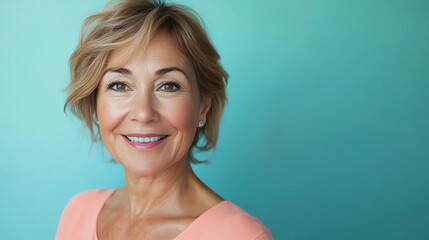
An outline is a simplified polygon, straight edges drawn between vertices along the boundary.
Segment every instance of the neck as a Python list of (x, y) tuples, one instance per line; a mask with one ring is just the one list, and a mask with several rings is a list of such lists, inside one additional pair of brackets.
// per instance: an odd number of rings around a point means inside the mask
[(200, 181), (199, 180), (194, 173), (188, 160), (183, 160), (174, 165), (161, 174), (156, 176), (146, 177), (139, 177), (125, 171), (126, 178), (125, 197), (128, 201), (124, 201), (126, 205), (125, 208), (128, 209), (130, 216), (140, 216), (150, 214), (179, 214), (182, 206), (192, 198), (195, 188)]

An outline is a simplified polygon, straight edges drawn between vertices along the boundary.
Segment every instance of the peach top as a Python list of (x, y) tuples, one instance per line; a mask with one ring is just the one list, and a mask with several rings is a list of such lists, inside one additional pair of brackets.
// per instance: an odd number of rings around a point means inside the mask
[[(230, 201), (222, 201), (209, 209), (197, 218), (180, 234), (172, 240), (272, 240), (271, 233), (257, 218), (253, 217)], [(115, 190), (92, 190), (76, 195), (68, 204), (64, 210), (58, 228), (56, 238), (58, 240), (98, 240), (96, 227), (98, 215), (105, 203)]]

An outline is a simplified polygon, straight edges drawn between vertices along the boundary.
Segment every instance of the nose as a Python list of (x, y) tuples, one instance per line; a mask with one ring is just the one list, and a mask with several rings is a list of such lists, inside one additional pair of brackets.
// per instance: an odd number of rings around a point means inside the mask
[(131, 120), (137, 122), (146, 124), (151, 122), (156, 121), (159, 119), (159, 115), (157, 110), (156, 101), (154, 98), (153, 94), (151, 92), (147, 91), (148, 92), (142, 92), (134, 96), (132, 102), (132, 106), (130, 114), (131, 116)]

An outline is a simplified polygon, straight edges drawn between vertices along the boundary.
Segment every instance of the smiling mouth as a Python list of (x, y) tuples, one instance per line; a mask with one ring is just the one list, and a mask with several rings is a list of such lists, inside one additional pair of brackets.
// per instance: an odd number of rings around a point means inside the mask
[(142, 143), (146, 143), (157, 142), (162, 140), (169, 136), (166, 135), (159, 135), (161, 136), (145, 137), (140, 137), (124, 136), (127, 140), (131, 142)]

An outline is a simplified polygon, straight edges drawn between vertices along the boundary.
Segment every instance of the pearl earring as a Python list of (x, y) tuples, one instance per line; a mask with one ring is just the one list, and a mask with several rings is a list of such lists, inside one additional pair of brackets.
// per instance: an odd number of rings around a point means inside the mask
[(198, 128), (202, 128), (204, 126), (204, 122), (203, 121), (199, 121), (198, 126)]

